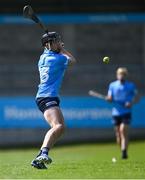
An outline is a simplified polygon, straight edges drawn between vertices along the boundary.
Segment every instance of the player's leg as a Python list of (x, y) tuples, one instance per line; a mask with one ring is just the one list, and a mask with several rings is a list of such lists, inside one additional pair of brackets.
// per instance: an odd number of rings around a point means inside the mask
[(128, 125), (123, 123), (121, 123), (120, 128), (121, 143), (122, 158), (123, 159), (127, 159), (128, 155), (127, 156), (128, 142)]
[(121, 144), (120, 129), (120, 122), (121, 124), (120, 120), (120, 116), (113, 116), (112, 118), (112, 122), (114, 126), (115, 134), (117, 144), (120, 146)]
[(129, 127), (131, 120), (131, 114), (129, 113), (124, 115), (123, 114), (121, 121), (120, 129), (121, 141), (122, 158), (125, 159), (129, 158), (128, 157), (127, 151), (128, 149), (128, 135)]
[(121, 142), (120, 129), (120, 125), (116, 125), (114, 128), (116, 137), (116, 141), (119, 146), (121, 146)]
[(63, 132), (64, 130), (64, 121), (63, 116), (60, 109), (59, 108), (59, 99), (56, 97), (51, 97), (53, 98), (47, 97), (49, 98), (40, 98), (36, 99), (36, 102), (38, 107), (43, 114), (46, 120), (50, 125), (51, 129), (46, 133), (43, 144), (37, 156), (31, 163), (31, 165), (39, 169), (46, 169), (45, 163), (51, 163), (52, 161), (48, 156), (48, 152), (55, 142)]
[(44, 116), (46, 120), (49, 124), (51, 127), (51, 129), (46, 133), (41, 149), (39, 154), (36, 158), (37, 161), (46, 163), (48, 164), (52, 162), (52, 160), (48, 157), (48, 153), (50, 149), (61, 135), (63, 134), (65, 128), (64, 123), (64, 119), (61, 111), (59, 107), (53, 107), (44, 111)]
[(51, 127), (51, 129), (46, 133), (41, 149), (42, 149), (46, 147), (49, 149), (52, 147), (59, 137), (63, 134), (65, 127), (64, 123), (64, 119), (61, 111), (59, 107), (54, 107), (49, 109), (44, 112), (44, 116), (46, 120), (49, 124)]

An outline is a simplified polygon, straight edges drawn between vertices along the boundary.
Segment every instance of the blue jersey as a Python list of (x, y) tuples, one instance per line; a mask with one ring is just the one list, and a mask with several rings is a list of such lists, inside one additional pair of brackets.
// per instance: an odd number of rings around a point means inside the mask
[(128, 102), (132, 102), (132, 101), (135, 96), (137, 91), (136, 92), (136, 88), (135, 86), (132, 82), (126, 81), (123, 83), (122, 83), (118, 80), (116, 81), (115, 81), (111, 83), (110, 82), (108, 93), (109, 96), (112, 96), (113, 104), (112, 115), (115, 116), (119, 116), (124, 114), (129, 113), (131, 112), (131, 108), (129, 108), (125, 107), (125, 103)]
[(62, 80), (67, 66), (70, 59), (62, 54), (51, 51), (47, 49), (45, 49), (43, 53), (40, 57), (40, 59), (38, 65), (40, 77), (40, 83), (38, 87), (38, 91), (36, 97), (36, 98), (43, 97), (57, 97), (58, 95)]

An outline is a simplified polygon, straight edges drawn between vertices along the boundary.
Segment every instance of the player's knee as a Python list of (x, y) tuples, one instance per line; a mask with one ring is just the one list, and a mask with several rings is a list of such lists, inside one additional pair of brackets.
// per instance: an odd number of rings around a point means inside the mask
[(59, 131), (62, 135), (64, 133), (65, 129), (65, 128), (64, 124), (57, 124), (56, 127), (57, 131)]

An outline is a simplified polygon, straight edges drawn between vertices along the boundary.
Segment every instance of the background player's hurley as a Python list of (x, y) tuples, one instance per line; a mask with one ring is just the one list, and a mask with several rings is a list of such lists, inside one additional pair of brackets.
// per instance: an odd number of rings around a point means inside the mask
[(101, 99), (106, 100), (106, 96), (99, 93), (93, 90), (89, 90), (88, 94), (91, 96), (96, 97)]

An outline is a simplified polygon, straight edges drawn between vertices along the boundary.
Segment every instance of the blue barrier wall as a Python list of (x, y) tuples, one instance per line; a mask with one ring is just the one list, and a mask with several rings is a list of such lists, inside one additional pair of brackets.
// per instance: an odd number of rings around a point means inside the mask
[[(65, 119), (66, 126), (70, 128), (83, 128), (87, 127), (94, 128), (101, 128), (112, 127), (111, 118), (111, 104), (99, 99), (88, 97), (62, 97), (61, 100), (61, 106)], [(33, 97), (21, 97), (11, 98), (7, 97), (9, 98), (0, 98), (0, 128), (42, 128), (49, 127), (43, 118), (42, 114), (37, 108)], [(133, 107), (133, 115), (132, 126), (135, 127), (140, 128), (145, 127), (145, 97), (143, 98), (142, 98), (140, 102)]]
[[(90, 23), (128, 23), (144, 23), (145, 21), (145, 13), (118, 13), (100, 14), (95, 13), (93, 14), (87, 14), (83, 13), (85, 14), (40, 14), (38, 15), (41, 20), (43, 20), (44, 23), (51, 24), (69, 24), (73, 23), (77, 24)], [(5, 15), (0, 15), (0, 23), (3, 24), (32, 24), (34, 23), (30, 20), (26, 19), (23, 17), (19, 15), (7, 14), (3, 14)]]

